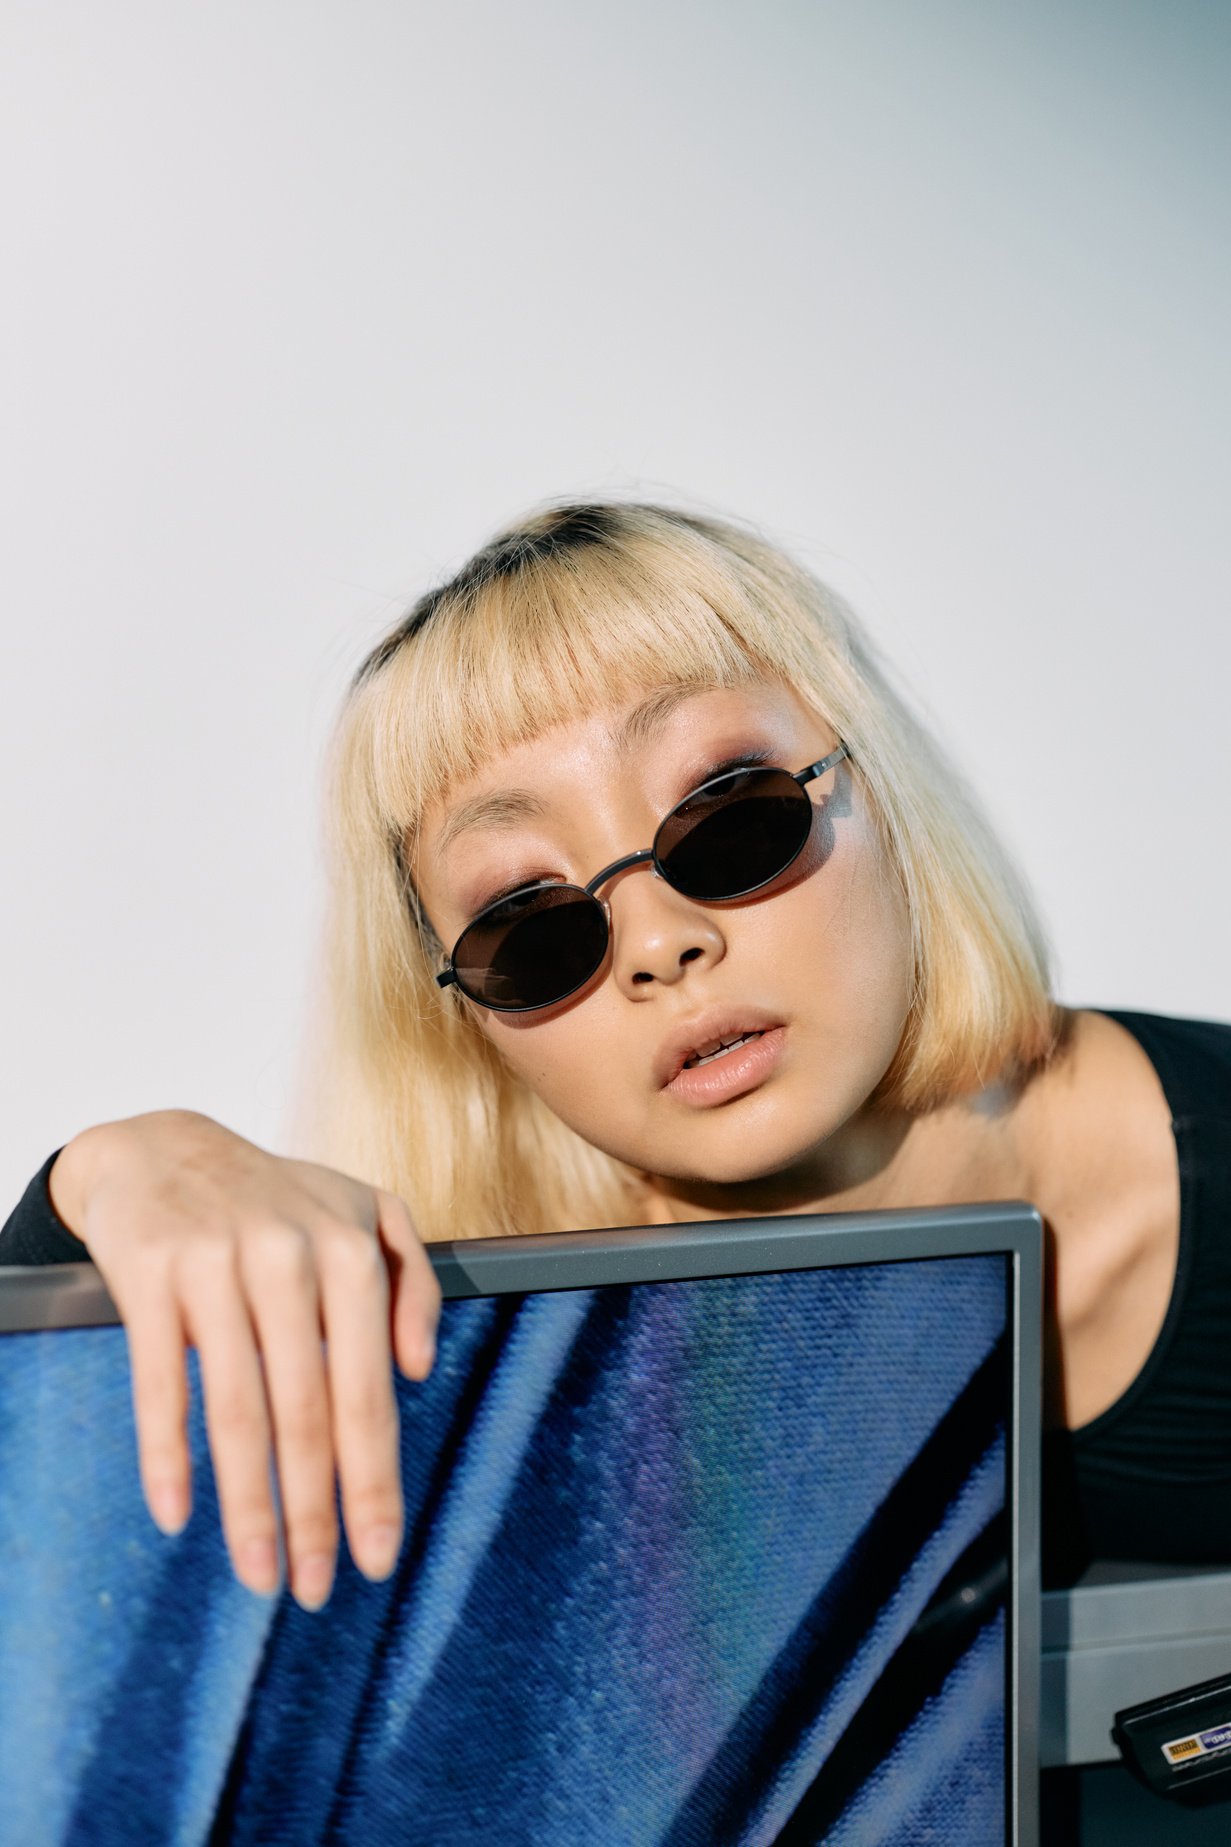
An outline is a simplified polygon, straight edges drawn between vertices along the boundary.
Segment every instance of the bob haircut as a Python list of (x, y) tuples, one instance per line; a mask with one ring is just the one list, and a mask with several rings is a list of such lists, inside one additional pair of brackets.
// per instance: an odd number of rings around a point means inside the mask
[(419, 904), (412, 875), (424, 809), (503, 750), (659, 685), (702, 689), (783, 681), (850, 746), (888, 875), (900, 883), (909, 917), (914, 961), (913, 994), (900, 1044), (872, 1103), (918, 1113), (997, 1083), (1016, 1085), (1053, 1056), (1066, 1033), (1066, 1012), (1050, 1000), (1050, 950), (1025, 883), (969, 788), (915, 714), (845, 601), (765, 539), (736, 524), (649, 503), (552, 503), (499, 534), (444, 585), (422, 598), (368, 655), (353, 678), (325, 753), (326, 912), (293, 1131), (305, 1154), (402, 1196), (424, 1241), (646, 1223), (645, 1176), (579, 1137), (510, 1072), (457, 990), (435, 984), (447, 953)]

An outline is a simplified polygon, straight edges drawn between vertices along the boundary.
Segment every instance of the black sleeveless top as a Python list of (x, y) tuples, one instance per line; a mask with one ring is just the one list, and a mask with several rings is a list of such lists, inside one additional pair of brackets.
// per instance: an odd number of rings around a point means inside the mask
[(1043, 1584), (1070, 1583), (1092, 1558), (1231, 1565), (1231, 1023), (1096, 1008), (1121, 1024), (1136, 1038), (1154, 1065), (1171, 1112), (1180, 1184), (1179, 1250), (1172, 1291), (1159, 1336), (1137, 1376), (1110, 1408), (1077, 1430), (1047, 1432), (1043, 1444)]
[[(1160, 1333), (1140, 1372), (1119, 1399), (1085, 1427), (1045, 1433), (1043, 1445), (1043, 1584), (1070, 1583), (1093, 1558), (1231, 1565), (1231, 1023), (1099, 1009), (1131, 1032), (1152, 1061), (1171, 1109), (1180, 1181), (1179, 1251), (1172, 1293)], [(87, 1248), (58, 1220), (46, 1184), (58, 1149), (45, 1161), (0, 1232), (0, 1264), (39, 1264), (88, 1260)]]

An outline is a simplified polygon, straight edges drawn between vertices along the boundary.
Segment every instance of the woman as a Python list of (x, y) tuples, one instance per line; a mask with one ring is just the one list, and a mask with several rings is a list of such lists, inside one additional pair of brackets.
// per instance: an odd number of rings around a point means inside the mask
[(331, 745), (332, 880), (324, 1008), (318, 1025), (308, 1161), (278, 1158), (195, 1112), (165, 1111), (87, 1129), (45, 1163), (0, 1238), (8, 1262), (92, 1257), (128, 1326), (145, 1494), (165, 1531), (187, 1518), (185, 1340), (198, 1345), (225, 1532), (240, 1577), (255, 1590), (276, 1588), (276, 1529), (267, 1468), (273, 1427), (294, 1595), (314, 1608), (328, 1595), (337, 1543), (332, 1487), (336, 1460), (351, 1550), (369, 1576), (391, 1571), (402, 1535), (390, 1358), (414, 1379), (430, 1370), (439, 1297), (422, 1242), (507, 1233), (1023, 1198), (1040, 1208), (1048, 1238), (1046, 1542), (1052, 1577), (1081, 1561), (1064, 1537), (1108, 1556), (1231, 1559), (1231, 1380), (1220, 1356), (1231, 1303), (1231, 1261), (1217, 1235), (1231, 1199), (1231, 1025), (1061, 1007), (1051, 996), (1047, 946), (1024, 884), (975, 803), (841, 601), (769, 544), (734, 526), (646, 504), (556, 506), (500, 536), (386, 636), (357, 673)]

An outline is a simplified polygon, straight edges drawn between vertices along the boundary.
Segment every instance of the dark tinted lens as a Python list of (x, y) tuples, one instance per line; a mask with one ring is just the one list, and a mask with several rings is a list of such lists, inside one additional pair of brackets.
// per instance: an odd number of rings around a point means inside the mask
[(693, 898), (716, 899), (736, 897), (766, 884), (793, 862), (807, 840), (812, 820), (812, 805), (805, 790), (783, 769), (748, 769), (718, 778), (681, 804), (662, 824), (656, 842), (656, 851), (664, 873), (678, 890)]
[(542, 1006), (565, 997), (586, 982), (602, 963), (607, 947), (606, 917), (599, 900), (572, 886), (533, 888), (502, 901), (464, 931), (454, 951), (454, 963), (462, 990), (482, 1005), (511, 1010)]

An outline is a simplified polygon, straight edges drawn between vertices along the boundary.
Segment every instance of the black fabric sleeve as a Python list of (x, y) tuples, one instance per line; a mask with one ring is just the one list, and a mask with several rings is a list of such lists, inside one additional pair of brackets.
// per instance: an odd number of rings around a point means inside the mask
[(0, 1229), (0, 1266), (48, 1264), (91, 1261), (87, 1246), (66, 1227), (52, 1205), (48, 1184), (51, 1168), (62, 1149), (55, 1149), (35, 1175), (11, 1215)]

